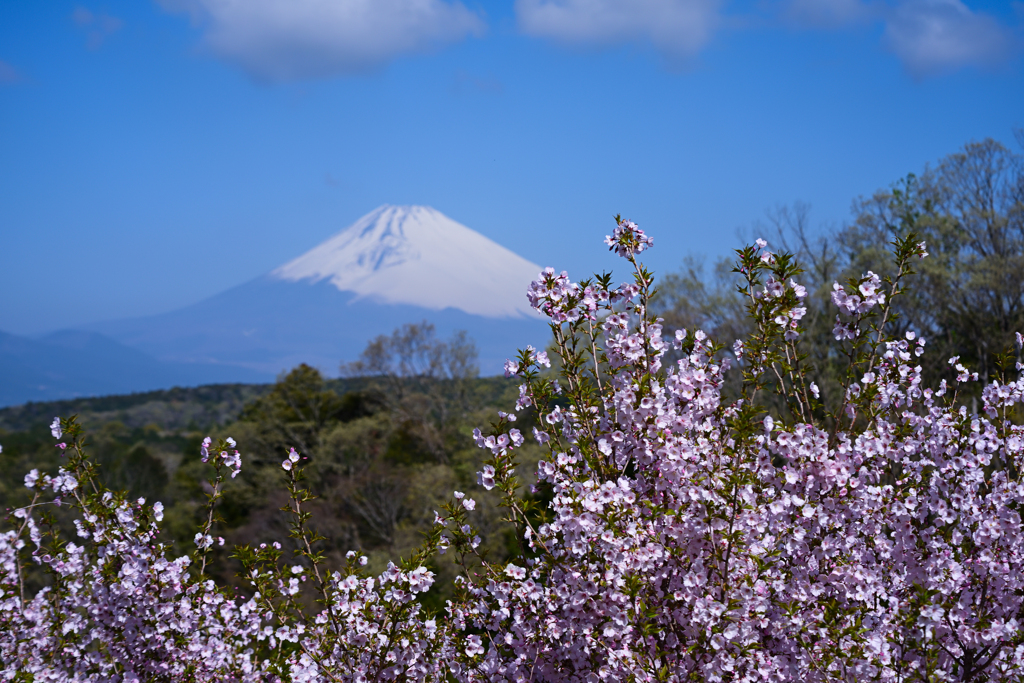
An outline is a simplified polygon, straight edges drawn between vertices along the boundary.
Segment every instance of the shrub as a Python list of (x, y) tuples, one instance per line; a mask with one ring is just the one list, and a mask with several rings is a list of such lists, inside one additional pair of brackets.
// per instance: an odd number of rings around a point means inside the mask
[[(505, 370), (522, 379), (518, 403), (473, 437), (486, 454), (478, 484), (497, 491), (520, 548), (509, 561), (489, 561), (473, 524), (475, 499), (455, 491), (419, 552), (374, 577), (364, 574), (365, 557), (351, 551), (344, 566), (328, 568), (310, 524), (299, 453), (284, 457), (296, 558), (287, 560), (280, 542), (235, 549), (254, 591), (250, 598), (229, 597), (205, 576), (216, 502), (224, 481), (242, 465), (233, 441), (203, 445), (213, 466), (206, 520), (191, 557), (169, 560), (157, 537), (162, 507), (106, 490), (95, 476), (74, 418), (54, 421), (53, 432), (69, 461), (54, 477), (30, 473), (33, 504), (14, 512), (15, 528), (0, 539), (0, 656), (8, 680), (613, 681), (1017, 681), (1024, 677), (1022, 483), (1023, 430), (1014, 422), (1024, 386), (1012, 353), (999, 357), (1000, 378), (983, 388), (983, 411), (973, 415), (957, 401), (959, 389), (978, 377), (953, 359), (957, 382), (924, 388), (919, 361), (926, 343), (912, 333), (892, 337), (892, 305), (926, 248), (912, 234), (895, 241), (893, 277), (870, 274), (834, 287), (836, 353), (847, 359), (839, 387), (823, 392), (802, 372), (801, 339), (805, 295), (793, 257), (769, 252), (763, 240), (736, 252), (752, 334), (732, 346), (738, 367), (701, 331), (665, 333), (648, 308), (654, 278), (637, 258), (653, 241), (631, 221), (619, 221), (607, 244), (631, 265), (631, 281), (613, 287), (610, 274), (577, 283), (547, 268), (528, 291), (532, 305), (551, 319), (557, 377), (547, 353), (527, 347)], [(516, 428), (517, 417), (534, 410), (542, 427), (531, 434), (548, 449), (534, 488), (525, 491), (516, 476), (517, 452), (527, 437)], [(429, 564), (436, 553), (453, 553), (462, 569), (454, 598), (437, 614), (422, 606), (434, 580)], [(21, 586), (24, 554), (51, 573), (50, 586), (30, 598)], [(49, 505), (71, 506), (82, 540), (64, 541), (54, 530)], [(722, 393), (726, 373), (739, 373), (735, 396)], [(678, 362), (662, 367), (669, 346)]]

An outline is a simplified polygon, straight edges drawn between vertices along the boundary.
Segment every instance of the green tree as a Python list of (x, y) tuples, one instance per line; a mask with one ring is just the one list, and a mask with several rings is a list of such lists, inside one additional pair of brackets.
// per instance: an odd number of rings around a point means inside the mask
[[(1024, 159), (994, 139), (973, 142), (929, 167), (853, 203), (851, 222), (837, 229), (814, 231), (810, 226), (808, 205), (799, 203), (774, 210), (755, 229), (777, 250), (792, 252), (805, 269), (797, 278), (810, 292), (802, 345), (809, 378), (824, 388), (842, 386), (836, 379), (845, 371), (845, 359), (837, 356), (831, 336), (836, 314), (830, 302), (833, 281), (844, 283), (869, 271), (893, 277), (891, 244), (913, 232), (926, 243), (929, 257), (915, 265), (914, 286), (894, 303), (897, 329), (922, 334), (933, 348), (925, 357), (925, 379), (929, 382), (953, 376), (946, 359), (956, 356), (986, 379), (994, 375), (996, 355), (1012, 345), (1015, 331), (1024, 331)], [(748, 331), (736, 273), (730, 273), (724, 259), (708, 276), (699, 260), (687, 259), (680, 271), (664, 278), (652, 306), (666, 321), (666, 330), (701, 328), (723, 342), (743, 337)]]
[(995, 140), (969, 143), (961, 151), (950, 155), (918, 177), (911, 175), (896, 185), (856, 204), (856, 221), (839, 235), (841, 248), (845, 250), (850, 268), (885, 270), (880, 252), (886, 243), (913, 231), (925, 239), (930, 257), (920, 265), (918, 281), (899, 309), (904, 326), (921, 332), (938, 351), (927, 355), (935, 361), (926, 369), (932, 376), (947, 374), (942, 359), (958, 356), (987, 380), (995, 370), (995, 356), (1012, 344), (1014, 332), (1024, 330), (1024, 168), (1020, 157)]
[(255, 400), (243, 409), (239, 421), (256, 424), (262, 452), (268, 453), (287, 453), (290, 448), (294, 448), (308, 457), (315, 458), (319, 453), (328, 428), (342, 417), (347, 407), (337, 393), (327, 388), (324, 378), (318, 370), (306, 364), (302, 364), (279, 379), (268, 394)]

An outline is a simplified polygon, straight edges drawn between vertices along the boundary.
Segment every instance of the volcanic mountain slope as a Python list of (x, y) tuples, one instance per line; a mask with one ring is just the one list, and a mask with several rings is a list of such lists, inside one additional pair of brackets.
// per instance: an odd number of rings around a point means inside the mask
[(415, 305), (432, 310), (451, 308), (470, 314), (496, 319), (534, 317), (525, 297), (526, 286), (538, 275), (539, 267), (474, 231), (448, 218), (432, 208), (419, 206), (406, 207), (382, 206), (315, 248), (272, 272), (269, 277), (289, 282), (330, 282), (338, 289), (378, 303)]
[(528, 307), (525, 291), (541, 268), (431, 208), (420, 206), (382, 206), (306, 253), (267, 274), (191, 306), (161, 315), (92, 325), (88, 327), (164, 361), (213, 364), (275, 374), (304, 361), (333, 374), (341, 361), (355, 360), (371, 338), (389, 333), (402, 324), (426, 320), (434, 324), (442, 339), (458, 329), (466, 330), (479, 347), (481, 374), (497, 374), (506, 358), (514, 357), (517, 347), (546, 345), (548, 333), (542, 318)]

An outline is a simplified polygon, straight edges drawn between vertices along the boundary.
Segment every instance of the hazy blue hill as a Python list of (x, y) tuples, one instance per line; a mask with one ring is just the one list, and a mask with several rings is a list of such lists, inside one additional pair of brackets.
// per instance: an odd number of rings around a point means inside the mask
[[(444, 338), (457, 330), (466, 330), (479, 349), (482, 375), (500, 374), (505, 359), (515, 357), (516, 349), (530, 344), (543, 348), (551, 336), (546, 323), (537, 318), (490, 318), (469, 314), (453, 308), (434, 311), (407, 304), (383, 304), (340, 291), (329, 282), (289, 282), (264, 276), (185, 308), (159, 315), (89, 325), (88, 329), (113, 336), (130, 346), (167, 361), (231, 364), (274, 375), (303, 362), (335, 375), (340, 362), (355, 360), (374, 336), (391, 333), (402, 324), (428, 320), (436, 326), (438, 336)], [(226, 377), (220, 381), (248, 381), (240, 377)]]
[(208, 363), (185, 363), (161, 361), (142, 351), (129, 347), (101, 334), (87, 331), (60, 331), (38, 340), (0, 332), (0, 407), (24, 403), (145, 391), (174, 386), (192, 386), (228, 381), (252, 383), (261, 383), (274, 380), (273, 375), (246, 368), (225, 366)]

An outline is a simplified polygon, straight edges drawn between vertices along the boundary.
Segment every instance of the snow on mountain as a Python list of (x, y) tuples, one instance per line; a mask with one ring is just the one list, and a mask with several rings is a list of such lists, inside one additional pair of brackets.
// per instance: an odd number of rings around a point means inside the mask
[(271, 272), (270, 277), (286, 281), (328, 281), (340, 291), (348, 291), (380, 303), (416, 305), (431, 310), (453, 308), (471, 314), (495, 318), (533, 317), (537, 315), (526, 303), (525, 291), (530, 282), (537, 277), (540, 267), (430, 207), (383, 205), (308, 252)]

